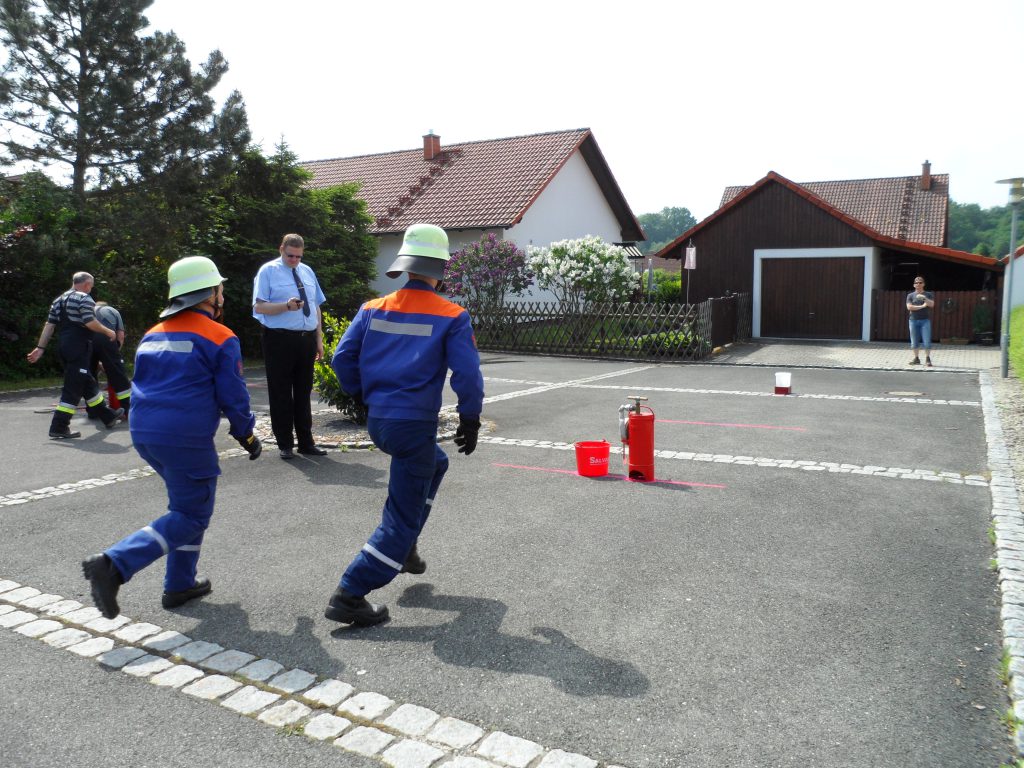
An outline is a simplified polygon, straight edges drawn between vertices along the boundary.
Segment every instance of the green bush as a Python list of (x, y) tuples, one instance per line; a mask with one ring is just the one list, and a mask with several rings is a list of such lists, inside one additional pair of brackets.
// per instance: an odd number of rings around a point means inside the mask
[(353, 399), (341, 389), (336, 375), (330, 364), (337, 345), (350, 323), (349, 320), (336, 318), (325, 311), (322, 318), (323, 328), (324, 356), (322, 360), (316, 361), (314, 368), (314, 387), (318, 393), (320, 402), (325, 402), (336, 408), (343, 414), (359, 425), (365, 425), (367, 415), (364, 408), (359, 408)]

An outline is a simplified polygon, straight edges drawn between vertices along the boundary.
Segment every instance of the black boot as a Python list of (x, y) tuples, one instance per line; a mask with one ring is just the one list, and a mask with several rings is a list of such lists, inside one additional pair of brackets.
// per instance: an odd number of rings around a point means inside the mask
[(49, 437), (52, 439), (68, 439), (81, 437), (81, 432), (70, 430), (71, 415), (61, 411), (55, 411), (49, 430)]
[(416, 543), (415, 543), (406, 558), (400, 572), (418, 575), (425, 573), (427, 566), (426, 562), (419, 556)]
[(166, 609), (178, 607), (193, 599), (207, 595), (212, 591), (212, 586), (211, 582), (208, 578), (202, 577), (197, 579), (191, 588), (180, 591), (164, 591), (162, 598), (162, 607)]
[(340, 588), (334, 592), (324, 613), (326, 618), (346, 624), (353, 624), (357, 626), (372, 626), (386, 621), (389, 617), (388, 608), (383, 605), (371, 604), (363, 597), (357, 597)]
[(123, 582), (121, 575), (108, 556), (104, 554), (96, 554), (86, 558), (82, 563), (83, 574), (91, 584), (91, 594), (95, 605), (106, 619), (112, 619), (118, 616), (120, 611), (116, 598), (120, 587)]
[(113, 410), (108, 407), (104, 407), (105, 412), (100, 415), (106, 428), (111, 429), (115, 428), (123, 420), (124, 413), (124, 409), (120, 408)]

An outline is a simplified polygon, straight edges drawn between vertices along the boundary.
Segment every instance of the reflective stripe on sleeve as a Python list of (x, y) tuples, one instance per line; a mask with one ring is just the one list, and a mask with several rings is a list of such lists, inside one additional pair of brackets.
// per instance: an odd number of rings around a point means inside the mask
[(433, 326), (429, 324), (417, 323), (399, 323), (376, 318), (370, 321), (370, 329), (376, 331), (384, 333), (399, 335), (424, 336), (428, 337), (432, 335)]
[(182, 552), (199, 552), (201, 548), (200, 545), (195, 545), (190, 544), (186, 545), (178, 546), (177, 551)]

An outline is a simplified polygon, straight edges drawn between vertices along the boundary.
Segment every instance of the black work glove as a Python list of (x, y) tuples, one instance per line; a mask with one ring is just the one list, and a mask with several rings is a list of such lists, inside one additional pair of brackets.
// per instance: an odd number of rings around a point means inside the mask
[(262, 445), (260, 441), (254, 434), (251, 433), (245, 437), (236, 438), (240, 445), (244, 449), (250, 454), (248, 459), (254, 460), (260, 456), (262, 451)]
[(463, 453), (468, 456), (473, 453), (476, 448), (478, 439), (478, 435), (481, 424), (480, 419), (459, 415), (459, 425), (454, 438), (454, 442), (458, 447), (458, 452)]

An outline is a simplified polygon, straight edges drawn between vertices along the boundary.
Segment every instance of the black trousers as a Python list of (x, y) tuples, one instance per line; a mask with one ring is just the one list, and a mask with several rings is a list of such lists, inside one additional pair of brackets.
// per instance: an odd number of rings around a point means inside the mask
[(51, 429), (63, 429), (68, 426), (79, 402), (85, 398), (89, 415), (107, 422), (114, 418), (113, 412), (106, 406), (95, 379), (90, 375), (91, 343), (88, 332), (84, 334), (62, 334), (58, 341), (61, 360), (64, 367), (64, 380), (59, 403), (52, 416)]
[(116, 341), (112, 341), (104, 335), (99, 333), (93, 335), (90, 371), (93, 378), (97, 378), (98, 366), (102, 363), (108, 384), (112, 387), (123, 407), (128, 407), (131, 390), (131, 384), (125, 369), (120, 349)]
[(313, 386), (313, 372), (316, 353), (316, 331), (290, 331), (263, 328), (263, 345), (272, 429), (280, 449), (293, 448), (296, 442), (300, 449), (314, 446), (310, 399)]

